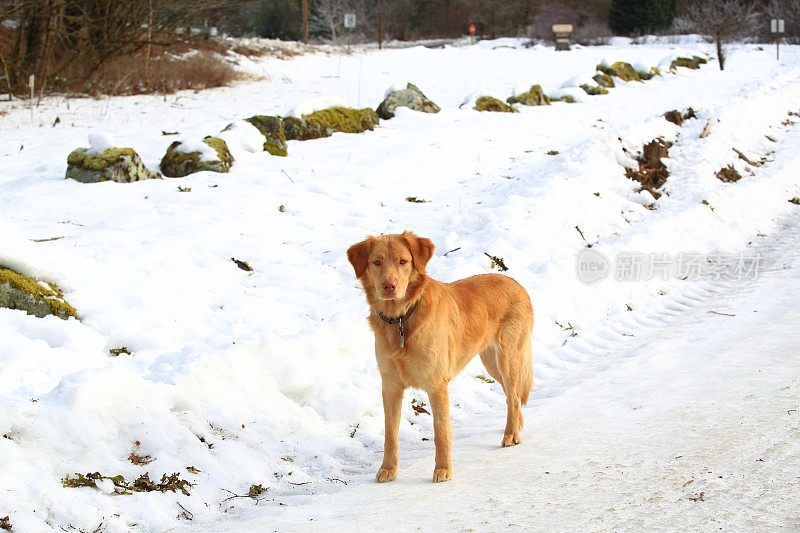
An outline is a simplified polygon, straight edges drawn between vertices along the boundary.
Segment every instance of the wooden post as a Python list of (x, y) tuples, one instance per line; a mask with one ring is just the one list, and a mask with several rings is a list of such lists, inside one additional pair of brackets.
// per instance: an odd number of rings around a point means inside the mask
[(309, 35), (309, 7), (308, 0), (302, 0), (302, 7), (303, 29), (303, 42), (308, 45)]

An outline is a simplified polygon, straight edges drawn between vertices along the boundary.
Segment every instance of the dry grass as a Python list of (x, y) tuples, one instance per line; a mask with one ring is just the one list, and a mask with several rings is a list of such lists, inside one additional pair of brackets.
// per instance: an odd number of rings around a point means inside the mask
[(221, 56), (213, 52), (205, 51), (198, 51), (179, 57), (167, 54), (148, 60), (141, 56), (129, 56), (118, 59), (110, 63), (97, 72), (84, 90), (92, 94), (121, 95), (130, 94), (171, 93), (182, 90), (197, 90), (225, 86), (245, 77)]

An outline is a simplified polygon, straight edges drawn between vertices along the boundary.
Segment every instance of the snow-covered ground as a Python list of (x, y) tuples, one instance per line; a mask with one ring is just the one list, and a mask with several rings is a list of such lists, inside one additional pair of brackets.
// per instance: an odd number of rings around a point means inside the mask
[[(783, 468), (797, 425), (797, 404), (796, 320), (797, 269), (775, 269), (795, 206), (786, 200), (799, 195), (800, 47), (785, 47), (778, 63), (770, 49), (739, 47), (722, 73), (715, 63), (638, 83), (620, 83), (610, 94), (499, 115), (458, 107), (480, 92), (503, 98), (539, 83), (551, 94), (572, 79), (589, 77), (601, 61), (657, 66), (676, 56), (712, 51), (706, 44), (618, 44), (557, 53), (542, 47), (474, 46), (303, 55), (290, 60), (267, 59), (245, 66), (263, 80), (201, 93), (102, 99), (47, 99), (31, 113), (21, 102), (0, 103), (0, 263), (59, 283), (82, 320), (39, 319), (0, 308), (0, 518), (8, 514), (16, 532), (51, 529), (132, 530), (341, 527), (375, 529), (387, 515), (425, 511), (434, 524), (451, 529), (507, 524), (601, 530), (629, 526), (669, 528), (684, 510), (708, 528), (719, 505), (720, 528), (790, 526), (798, 479)], [(407, 230), (429, 237), (439, 246), (428, 272), (447, 281), (492, 269), (487, 253), (504, 259), (510, 274), (530, 290), (538, 317), (533, 335), (536, 381), (521, 447), (498, 451), (504, 400), (498, 385), (476, 378), (484, 373), (477, 360), (452, 385), (455, 479), (443, 486), (427, 484), (432, 462), (432, 420), (411, 410), (411, 398), (428, 403), (422, 392), (408, 391), (401, 431), (401, 478), (388, 488), (371, 483), (382, 448), (382, 410), (365, 303), (343, 251), (367, 234)], [(176, 135), (195, 141), (253, 114), (286, 114), (325, 98), (375, 108), (389, 86), (412, 81), (443, 108), (436, 116), (402, 111), (371, 132), (290, 144), (287, 159), (255, 151), (246, 127), (227, 134), (236, 162), (229, 175), (209, 173), (129, 184), (83, 184), (63, 179), (67, 154), (95, 133), (136, 149), (153, 170)], [(646, 209), (623, 168), (642, 145), (658, 136), (675, 143), (666, 162), (672, 175), (654, 209)], [(155, 480), (176, 472), (193, 484), (190, 496), (172, 492), (114, 495), (100, 488), (63, 488), (62, 477), (95, 471), (132, 480), (146, 472)], [(701, 258), (703, 274), (674, 272), (622, 282), (631, 258), (679, 267), (684, 258)], [(611, 262), (608, 278), (586, 285), (577, 276), (578, 259)], [(747, 432), (775, 437), (775, 452), (745, 471), (746, 453), (761, 452)], [(721, 300), (735, 317), (707, 313), (731, 287), (770, 294)], [(698, 116), (679, 127), (664, 120), (663, 112), (692, 106)], [(713, 174), (731, 163), (745, 176), (738, 183), (722, 184)], [(253, 484), (266, 489), (257, 499), (241, 497)], [(231, 258), (248, 261), (254, 272), (241, 271)], [(776, 508), (774, 522), (765, 521), (761, 508)], [(111, 357), (108, 350), (125, 346), (132, 353)], [(747, 165), (732, 148), (739, 150), (761, 166)], [(133, 465), (131, 454), (154, 461)], [(704, 491), (706, 502), (686, 500)]]

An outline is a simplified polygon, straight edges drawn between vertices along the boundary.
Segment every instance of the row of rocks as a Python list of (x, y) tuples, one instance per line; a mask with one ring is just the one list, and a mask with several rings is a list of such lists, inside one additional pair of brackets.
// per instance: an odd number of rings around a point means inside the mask
[[(199, 171), (228, 172), (235, 160), (223, 138), (209, 135), (202, 142), (212, 149), (217, 157), (209, 157), (207, 152), (189, 149), (179, 141), (172, 143), (160, 163), (161, 173), (148, 170), (133, 148), (110, 147), (98, 152), (83, 147), (69, 153), (66, 177), (85, 183), (112, 181), (126, 183), (147, 179), (158, 179), (162, 177), (182, 177)], [(418, 87), (410, 83), (404, 88), (390, 92), (376, 110), (335, 107), (321, 110), (299, 117), (256, 115), (244, 120), (259, 130), (264, 137), (263, 150), (274, 156), (288, 156), (288, 140), (307, 140), (327, 137), (336, 132), (357, 133), (373, 129), (381, 119), (386, 120), (393, 118), (398, 107), (405, 107), (424, 113), (439, 113), (440, 107), (424, 95)], [(513, 113), (517, 111), (515, 104), (530, 106), (550, 105), (552, 101), (576, 102), (573, 96), (567, 95), (557, 98), (546, 95), (540, 85), (534, 83), (528, 91), (509, 97), (505, 102), (486, 94), (475, 101), (474, 110)], [(596, 85), (582, 84), (581, 88), (589, 95), (607, 94), (608, 89), (615, 86), (614, 77), (627, 81), (643, 81), (662, 74), (656, 66), (645, 72), (637, 71), (627, 62), (617, 62), (610, 65), (598, 65), (596, 74), (593, 78)], [(680, 67), (697, 69), (707, 61), (695, 55), (691, 58), (679, 57), (670, 66), (671, 72)]]
[[(391, 92), (376, 110), (333, 107), (298, 117), (287, 117), (256, 115), (247, 119), (265, 138), (263, 150), (275, 156), (288, 156), (287, 141), (316, 139), (329, 136), (336, 132), (357, 133), (373, 129), (381, 119), (386, 120), (393, 118), (398, 107), (405, 107), (425, 113), (438, 113), (440, 108), (411, 83), (405, 88)], [(108, 181), (127, 183), (141, 180), (162, 178), (162, 174), (147, 169), (133, 148), (106, 147), (100, 150), (81, 148), (74, 150), (68, 157), (67, 177), (85, 183)], [(54, 315), (62, 318), (77, 317), (77, 311), (64, 299), (63, 292), (55, 284), (37, 280), (0, 265), (0, 307), (23, 310), (36, 316)], [(209, 136), (202, 140), (209, 150), (191, 149), (178, 140), (170, 145), (160, 163), (160, 170), (166, 177), (181, 177), (199, 171), (228, 172), (235, 159), (222, 137)], [(556, 100), (575, 101), (571, 97), (553, 98), (546, 95), (540, 85), (533, 85), (528, 91), (508, 98), (506, 102), (490, 96), (480, 96), (475, 102), (474, 108), (480, 111), (501, 112), (517, 112), (514, 104), (534, 106), (547, 105)], [(583, 89), (590, 94), (604, 94), (597, 89), (606, 89), (615, 87), (614, 77), (628, 81), (646, 80), (661, 74), (655, 67), (648, 72), (638, 72), (628, 63), (618, 62), (611, 65), (599, 65), (597, 74), (592, 78), (598, 86)], [(670, 67), (671, 72), (680, 67), (696, 69), (708, 61), (699, 57), (674, 59)]]
[[(597, 66), (597, 72), (592, 79), (596, 85), (586, 84), (579, 85), (581, 89), (589, 95), (599, 95), (608, 94), (608, 89), (615, 87), (614, 77), (627, 82), (646, 81), (662, 74), (658, 67), (653, 67), (646, 71), (637, 71), (633, 66), (626, 62), (616, 62), (610, 65), (601, 64)], [(479, 111), (502, 112), (513, 113), (519, 111), (512, 105), (517, 104), (529, 106), (549, 105), (554, 101), (563, 101), (569, 103), (575, 103), (575, 98), (570, 95), (555, 97), (546, 95), (540, 85), (534, 83), (528, 91), (507, 98), (506, 102), (491, 96), (481, 96), (475, 102), (474, 109)], [(679, 67), (697, 69), (708, 61), (703, 58), (694, 55), (691, 59), (682, 57), (673, 60), (670, 66), (670, 72), (674, 72)]]
[[(140, 157), (133, 148), (107, 147), (98, 151), (88, 148), (78, 148), (68, 155), (66, 177), (85, 183), (112, 181), (123, 183), (166, 177), (181, 177), (200, 171), (227, 173), (235, 160), (223, 138), (216, 136), (207, 136), (201, 141), (217, 155), (210, 158), (207, 152), (188, 148), (180, 141), (173, 142), (167, 150), (160, 163), (160, 173), (147, 169)], [(298, 140), (302, 141), (327, 137), (336, 132), (357, 133), (373, 129), (379, 122), (380, 118), (391, 119), (398, 107), (408, 107), (420, 112), (435, 113), (441, 109), (412, 84), (408, 84), (406, 88), (391, 92), (375, 111), (369, 108), (359, 109), (336, 107), (320, 110), (298, 117), (288, 117), (256, 115), (245, 120), (259, 130), (264, 137), (263, 150), (275, 156), (288, 156), (288, 140)], [(230, 124), (223, 132), (234, 126)]]

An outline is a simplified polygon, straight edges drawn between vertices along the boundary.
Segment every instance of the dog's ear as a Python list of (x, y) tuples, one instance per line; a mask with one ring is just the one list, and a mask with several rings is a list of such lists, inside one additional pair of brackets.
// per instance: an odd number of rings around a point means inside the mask
[(426, 265), (432, 257), (435, 249), (433, 242), (427, 238), (419, 237), (412, 232), (406, 231), (401, 235), (411, 253), (415, 269), (421, 274), (425, 274)]
[(348, 258), (354, 269), (357, 278), (361, 278), (365, 272), (367, 268), (369, 257), (372, 247), (373, 237), (369, 237), (363, 241), (353, 245), (348, 248), (347, 253)]

